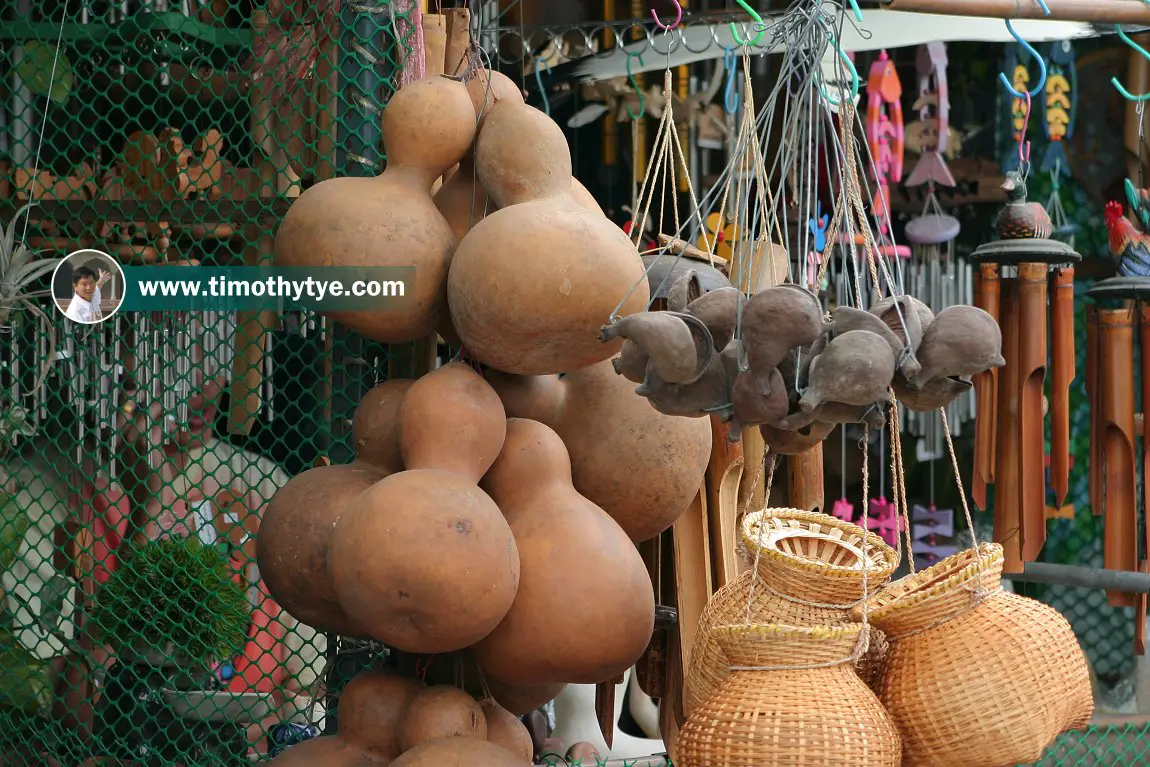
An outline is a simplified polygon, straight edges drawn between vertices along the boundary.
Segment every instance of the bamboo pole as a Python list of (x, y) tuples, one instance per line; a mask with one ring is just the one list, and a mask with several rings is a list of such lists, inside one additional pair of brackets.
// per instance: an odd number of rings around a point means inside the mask
[(886, 10), (922, 13), (933, 13), (953, 16), (986, 17), (1006, 19), (1032, 19), (1056, 21), (1070, 21), (1112, 24), (1150, 24), (1150, 5), (1140, 0), (1045, 0), (1051, 15), (1046, 14), (1038, 3), (1013, 0), (882, 0), (880, 7)]

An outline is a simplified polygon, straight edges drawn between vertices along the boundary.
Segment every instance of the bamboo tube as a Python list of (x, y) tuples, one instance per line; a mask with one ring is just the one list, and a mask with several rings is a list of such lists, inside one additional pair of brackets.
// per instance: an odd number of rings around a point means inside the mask
[(1062, 508), (1069, 490), (1070, 448), (1070, 415), (1069, 388), (1075, 376), (1074, 301), (1074, 268), (1059, 268), (1053, 272), (1050, 308), (1051, 363), (1050, 402), (1051, 485), (1054, 491), (1056, 507)]
[[(1098, 383), (1102, 400), (1099, 433), (1103, 458), (1103, 490), (1105, 494), (1104, 565), (1107, 569), (1134, 571), (1138, 569), (1136, 485), (1137, 481), (1134, 459), (1134, 364), (1133, 312), (1128, 308), (1118, 309), (1099, 309), (1098, 314), (1098, 340), (1100, 361)], [(1118, 592), (1107, 592), (1112, 606), (1134, 607), (1134, 595)]]
[(1050, 12), (1048, 17), (1039, 3), (1014, 0), (882, 0), (881, 8), (896, 11), (1010, 19), (1040, 19), (1054, 21), (1073, 21), (1112, 24), (1150, 24), (1150, 6), (1139, 0), (1045, 0)]
[(824, 507), (824, 477), (823, 444), (821, 443), (806, 452), (786, 457), (788, 476), (788, 503), (793, 508), (809, 511), (822, 511)]
[[(1143, 513), (1150, 509), (1150, 483), (1146, 482), (1150, 475), (1150, 440), (1145, 423), (1145, 414), (1150, 408), (1150, 307), (1143, 305), (1141, 309), (1140, 340), (1142, 359), (1142, 367), (1141, 372), (1143, 423), (1141, 435), (1142, 445), (1142, 465)], [(1145, 613), (1147, 606), (1147, 598), (1144, 593), (1139, 601), (1138, 609), (1142, 620), (1140, 625), (1145, 626)], [(1145, 525), (1143, 550), (1150, 558), (1150, 525)], [(1139, 654), (1145, 654), (1145, 635), (1141, 639)], [(1147, 571), (1147, 560), (1142, 560), (1140, 569), (1143, 573)]]
[(425, 68), (426, 76), (440, 75), (444, 73), (447, 44), (447, 21), (446, 16), (439, 14), (430, 14), (424, 13), (421, 20), (424, 34), (425, 48)]
[(1048, 266), (1044, 263), (1018, 265), (1018, 295), (1019, 319), (1017, 369), (1017, 411), (1020, 446), (1020, 462), (1019, 485), (1020, 491), (1021, 555), (1023, 562), (1036, 560), (1046, 540), (1044, 420), (1043, 396), (1047, 358), (1047, 307)]
[(1089, 500), (1093, 514), (1100, 517), (1104, 511), (1104, 505), (1102, 489), (1103, 461), (1099, 428), (1102, 416), (1101, 399), (1098, 380), (1100, 359), (1098, 341), (1098, 306), (1090, 302), (1086, 307), (1086, 339), (1085, 382), (1090, 418), (1088, 482)]
[(444, 72), (449, 75), (461, 76), (467, 68), (471, 37), (470, 21), (471, 17), (469, 9), (465, 8), (453, 8), (444, 10), (447, 24), (447, 38), (444, 65)]
[(1019, 308), (1016, 277), (1000, 279), (1003, 355), (1006, 363), (999, 378), (997, 424), (997, 459), (994, 513), (994, 538), (1004, 549), (1004, 573), (1022, 573), (1020, 473), (1019, 455), (1021, 450), (1018, 412)]
[[(740, 503), (740, 490), (751, 482), (744, 467), (744, 447), (742, 442), (731, 442), (728, 438), (731, 425), (722, 423), (716, 416), (711, 416), (712, 438), (712, 449), (710, 463), (706, 473), (707, 505), (709, 510), (713, 589), (720, 589), (739, 575), (738, 538), (739, 514), (743, 507)], [(744, 438), (752, 433), (759, 434), (758, 429), (748, 429), (743, 434)]]
[[(995, 369), (977, 376), (974, 381), (977, 405), (975, 448), (974, 494), (976, 503), (980, 509), (987, 510), (986, 487), (995, 483), (998, 386), (999, 370)], [(978, 284), (978, 305), (998, 321), (1000, 301), (999, 265), (985, 263), (980, 266)]]

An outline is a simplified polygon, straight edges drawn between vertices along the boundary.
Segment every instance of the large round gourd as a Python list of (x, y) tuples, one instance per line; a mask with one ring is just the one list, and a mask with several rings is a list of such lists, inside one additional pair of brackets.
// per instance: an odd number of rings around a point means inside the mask
[(314, 738), (289, 748), (268, 763), (277, 767), (376, 767), (387, 767), (390, 760), (373, 754), (360, 747), (350, 744), (343, 738), (337, 735)]
[(526, 764), (531, 762), (534, 752), (532, 739), (530, 733), (520, 719), (492, 700), (481, 701), (481, 706), (487, 725), (487, 737), (488, 741), (522, 758)]
[(386, 476), (385, 472), (364, 463), (356, 462), (351, 464), (316, 467), (295, 476), (276, 492), (264, 513), (257, 539), (257, 560), (261, 576), (273, 598), (297, 620), (316, 628), (344, 635), (359, 636), (363, 633), (339, 606), (330, 576), (330, 538), (332, 527), (351, 501)]
[[(504, 449), (482, 483), (508, 519), (520, 553), (521, 581), (511, 610), (496, 629), (471, 649), (476, 660), (489, 675), (510, 685), (529, 687), (563, 682), (593, 684), (621, 675), (637, 661), (649, 643), (654, 624), (654, 598), (649, 574), (633, 542), (609, 515), (575, 491), (571, 483), (570, 462), (561, 438), (546, 425), (525, 419), (509, 419)], [(579, 560), (578, 574), (556, 564), (565, 556)], [(586, 627), (609, 619), (610, 631), (588, 632)]]
[(354, 413), (352, 421), (352, 438), (357, 460), (374, 466), (389, 474), (404, 470), (398, 442), (398, 431), (397, 414), (406, 392), (415, 381), (408, 379), (391, 379), (376, 385), (362, 398)]
[(480, 183), (500, 208), (475, 225), (457, 247), (447, 284), (453, 325), (473, 358), (508, 373), (547, 374), (576, 370), (617, 354), (622, 343), (600, 343), (600, 328), (618, 307), (621, 316), (644, 311), (650, 295), (641, 260), (629, 238), (615, 224), (580, 205), (573, 196), (570, 152), (561, 128), (541, 112), (524, 104), (500, 102), (489, 109), (475, 145), (475, 163)]
[(378, 178), (330, 178), (306, 190), (290, 207), (276, 235), (274, 259), (279, 267), (415, 267), (401, 300), (382, 302), (377, 310), (329, 312), (329, 316), (366, 337), (385, 343), (405, 343), (433, 332), (447, 310), (445, 285), (457, 239), (433, 202), (430, 191), (435, 180), (464, 157), (474, 141), (476, 126), (474, 107), (466, 86), (456, 79), (434, 76), (409, 84), (397, 92), (383, 112), (382, 128), (389, 166)]
[(405, 470), (380, 481), (350, 503), (331, 531), (331, 580), (341, 608), (368, 635), (388, 645), (411, 653), (444, 653), (467, 647), (489, 634), (508, 613), (518, 586), (520, 563), (513, 535), (496, 503), (476, 485), (494, 461), (503, 444), (506, 422), (502, 405), (492, 388), (467, 365), (453, 363), (422, 377), (409, 388), (399, 409), (399, 439)]
[(400, 746), (403, 753), (428, 742), (450, 737), (469, 737), (486, 740), (488, 735), (486, 718), (479, 703), (466, 692), (451, 685), (440, 685), (426, 688), (410, 702), (400, 724)]

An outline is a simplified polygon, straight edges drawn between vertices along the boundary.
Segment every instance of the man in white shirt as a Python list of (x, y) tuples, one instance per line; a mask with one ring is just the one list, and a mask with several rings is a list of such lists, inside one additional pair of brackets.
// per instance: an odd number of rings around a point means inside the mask
[(66, 317), (74, 321), (84, 323), (96, 323), (102, 319), (102, 297), (100, 288), (110, 277), (109, 273), (101, 269), (98, 275), (91, 269), (87, 267), (79, 267), (72, 272), (72, 282), (74, 294), (65, 313)]

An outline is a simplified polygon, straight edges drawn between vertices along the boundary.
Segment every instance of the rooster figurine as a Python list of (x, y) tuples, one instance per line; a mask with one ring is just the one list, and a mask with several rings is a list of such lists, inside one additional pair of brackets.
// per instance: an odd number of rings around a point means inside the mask
[(1027, 201), (1027, 187), (1020, 172), (1015, 170), (1007, 173), (1001, 188), (1006, 192), (1008, 201), (997, 217), (996, 224), (997, 233), (1001, 239), (1027, 239), (1032, 238), (1049, 239), (1053, 232), (1053, 225), (1049, 215), (1041, 204)]
[(1150, 277), (1150, 236), (1140, 231), (1125, 217), (1122, 204), (1111, 201), (1105, 208), (1104, 218), (1109, 234), (1109, 248), (1111, 255), (1117, 263), (1118, 274), (1123, 277), (1143, 278)]

